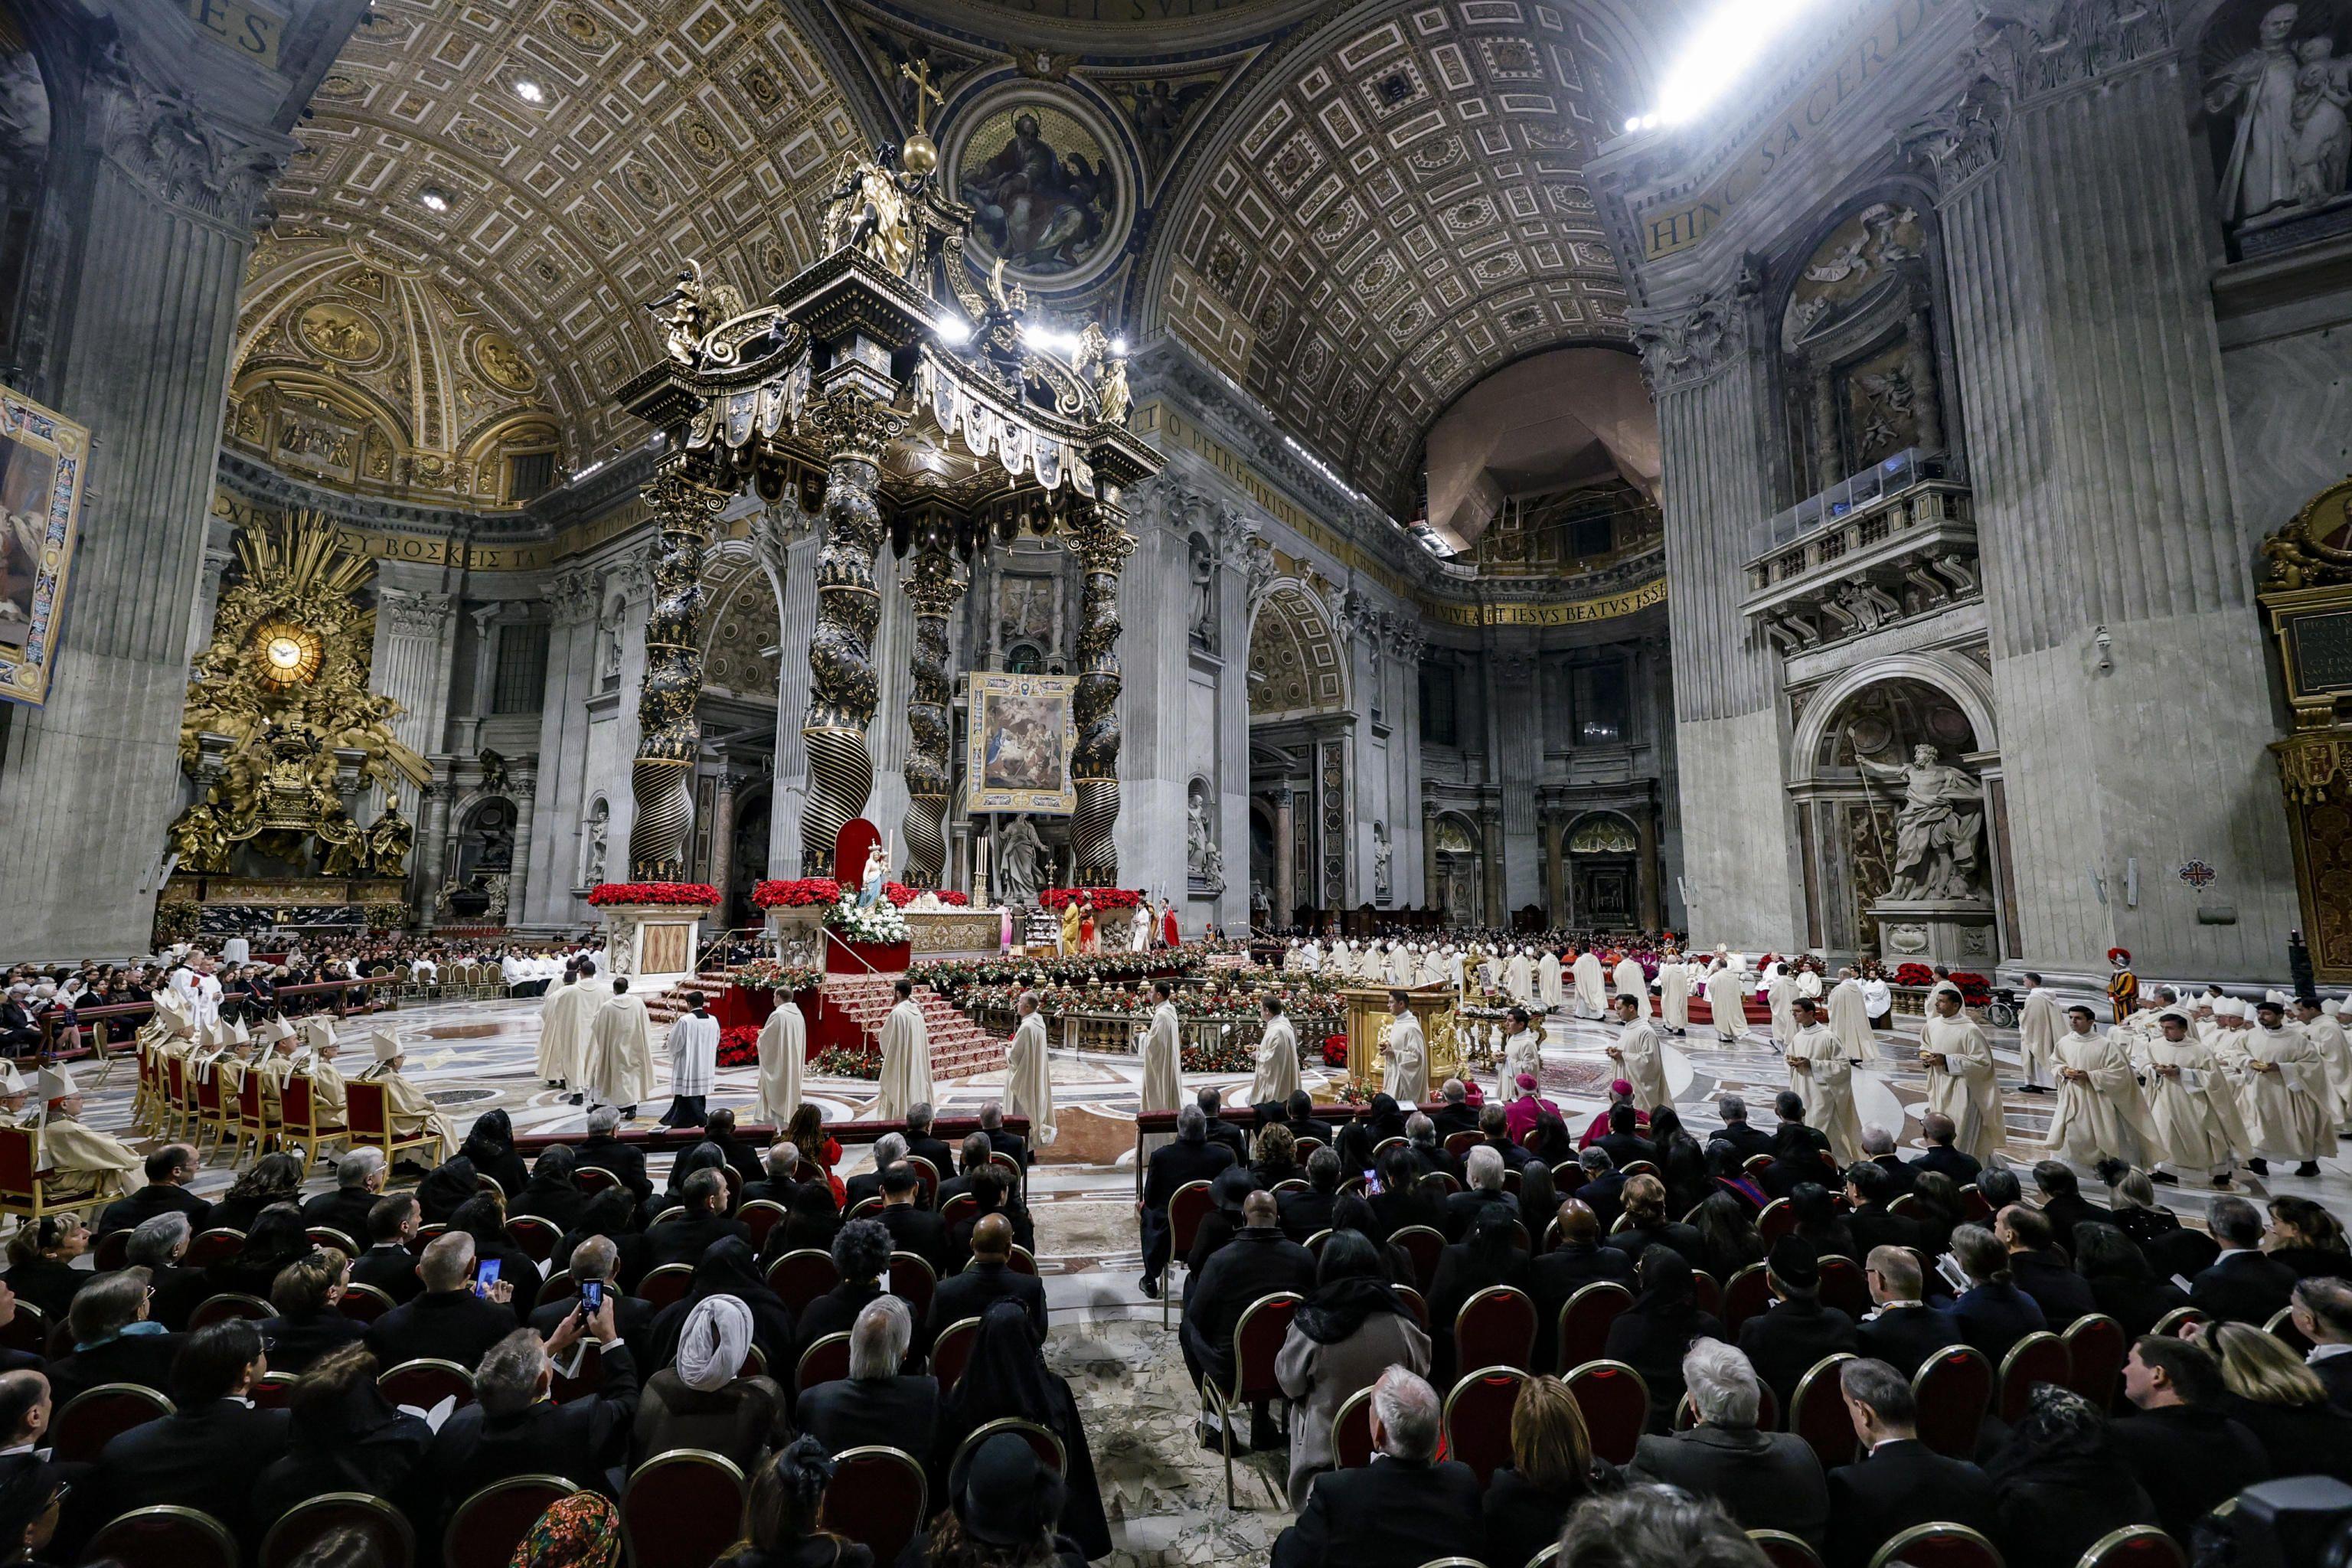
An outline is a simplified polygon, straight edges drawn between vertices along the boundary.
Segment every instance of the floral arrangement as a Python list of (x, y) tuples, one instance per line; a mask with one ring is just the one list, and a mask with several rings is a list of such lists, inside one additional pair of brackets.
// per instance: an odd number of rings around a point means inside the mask
[(718, 889), (707, 883), (650, 882), (643, 883), (601, 883), (591, 889), (586, 901), (595, 907), (617, 905), (716, 906), (722, 898)]
[(721, 1068), (737, 1068), (756, 1065), (758, 1059), (757, 1044), (761, 1029), (751, 1026), (738, 1026), (722, 1029), (718, 1049), (717, 1063)]
[(1348, 1037), (1345, 1034), (1335, 1034), (1325, 1037), (1322, 1046), (1322, 1058), (1325, 1066), (1334, 1068), (1343, 1068), (1347, 1067), (1349, 1044)]
[(1189, 973), (1200, 968), (1210, 950), (1200, 943), (1139, 953), (1122, 952), (1010, 960), (939, 960), (913, 963), (909, 975), (919, 984), (929, 984), (942, 994), (950, 995), (971, 986), (1015, 984), (1026, 981), (1044, 986), (1104, 982), (1139, 981), (1160, 975)]
[(729, 975), (730, 984), (753, 990), (784, 991), (796, 995), (818, 988), (824, 982), (824, 973), (813, 967), (787, 965), (767, 956), (752, 960), (732, 970)]
[(823, 924), (847, 941), (876, 945), (894, 945), (910, 941), (910, 933), (898, 900), (889, 899), (867, 908), (858, 905), (855, 892), (845, 889), (839, 901), (824, 909)]
[(1969, 1005), (1980, 1005), (1990, 1000), (1991, 993), (1990, 982), (1986, 976), (1973, 972), (1956, 972), (1949, 975), (1949, 980), (1961, 990), (1964, 1003)]
[(1359, 1107), (1369, 1105), (1370, 1097), (1368, 1092), (1349, 1079), (1342, 1079), (1335, 1091), (1335, 1097), (1339, 1104)]
[(1142, 890), (1113, 888), (1047, 888), (1040, 890), (1037, 896), (1041, 906), (1057, 912), (1082, 896), (1090, 900), (1097, 912), (1114, 910), (1132, 910), (1143, 898)]
[(935, 895), (940, 904), (954, 908), (970, 908), (971, 900), (969, 895), (961, 891), (951, 889), (934, 889)]
[(1182, 1070), (1189, 1072), (1229, 1072), (1253, 1069), (1255, 1061), (1254, 1038), (1245, 1039), (1237, 1034), (1228, 1034), (1212, 1044), (1188, 1045), (1181, 1052)]
[(878, 1080), (882, 1068), (879, 1052), (853, 1050), (835, 1047), (821, 1051), (809, 1064), (810, 1069), (818, 1076)]
[(779, 907), (804, 907), (836, 903), (841, 896), (841, 885), (835, 879), (821, 877), (789, 879), (764, 879), (757, 882), (752, 894), (752, 903), (762, 910)]
[(1928, 965), (1916, 963), (1905, 963), (1898, 965), (1891, 977), (1892, 984), (1910, 987), (1924, 987), (1933, 983), (1934, 975)]

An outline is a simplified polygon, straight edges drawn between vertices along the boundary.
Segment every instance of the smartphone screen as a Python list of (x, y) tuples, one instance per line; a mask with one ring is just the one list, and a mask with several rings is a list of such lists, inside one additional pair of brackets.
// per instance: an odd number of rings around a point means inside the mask
[(600, 1310), (604, 1300), (604, 1284), (602, 1280), (587, 1280), (581, 1284), (581, 1300), (586, 1314), (593, 1315)]
[(481, 1259), (478, 1265), (477, 1295), (487, 1297), (491, 1287), (499, 1281), (501, 1269), (501, 1260), (495, 1258)]
[(1368, 1170), (1364, 1174), (1366, 1195), (1378, 1195), (1384, 1191), (1376, 1172)]

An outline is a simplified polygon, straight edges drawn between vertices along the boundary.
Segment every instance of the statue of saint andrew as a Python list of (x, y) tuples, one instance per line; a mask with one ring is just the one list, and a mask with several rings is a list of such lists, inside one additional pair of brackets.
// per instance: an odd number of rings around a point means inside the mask
[(1887, 897), (1902, 900), (1968, 898), (1981, 894), (1979, 871), (1983, 798), (1981, 783), (1959, 768), (1940, 763), (1937, 749), (1925, 743), (1916, 746), (1910, 764), (1876, 763), (1856, 754), (1857, 766), (1868, 776), (1904, 784), (1904, 796), (1896, 816), (1897, 841)]

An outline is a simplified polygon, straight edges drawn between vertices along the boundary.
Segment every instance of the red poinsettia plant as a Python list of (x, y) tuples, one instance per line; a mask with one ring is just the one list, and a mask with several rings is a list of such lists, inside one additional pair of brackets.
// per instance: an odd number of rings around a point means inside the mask
[(1131, 910), (1142, 900), (1142, 890), (1113, 888), (1048, 888), (1041, 890), (1038, 895), (1039, 903), (1045, 908), (1057, 911), (1084, 895), (1097, 911), (1108, 910)]
[(1906, 963), (1898, 965), (1891, 978), (1894, 984), (1913, 987), (1921, 987), (1930, 984), (1934, 979), (1932, 970), (1927, 965), (1916, 963)]
[(718, 1065), (726, 1068), (737, 1068), (756, 1065), (758, 1058), (757, 1045), (761, 1030), (755, 1026), (737, 1026), (722, 1029), (717, 1057)]
[(587, 897), (588, 904), (598, 907), (624, 905), (715, 906), (722, 900), (719, 889), (707, 883), (662, 882), (638, 883), (602, 883), (593, 888)]
[(840, 896), (840, 884), (835, 879), (820, 877), (788, 879), (763, 879), (755, 884), (751, 900), (757, 908), (804, 907), (836, 903)]
[(1332, 1034), (1324, 1037), (1321, 1051), (1324, 1066), (1335, 1068), (1346, 1068), (1348, 1061), (1349, 1038), (1345, 1034)]
[(1985, 975), (1972, 972), (1953, 972), (1948, 978), (1961, 990), (1964, 1003), (1970, 1005), (1978, 1005), (1990, 999), (1990, 983)]

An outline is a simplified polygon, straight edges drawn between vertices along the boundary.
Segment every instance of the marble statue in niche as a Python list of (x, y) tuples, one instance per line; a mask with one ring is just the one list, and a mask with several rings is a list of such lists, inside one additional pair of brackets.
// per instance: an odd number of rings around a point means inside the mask
[(1960, 769), (1940, 762), (1937, 748), (1923, 743), (1915, 746), (1910, 763), (1879, 763), (1857, 754), (1854, 763), (1864, 776), (1901, 786), (1903, 793), (1895, 816), (1896, 842), (1887, 896), (1899, 901), (1979, 898), (1985, 892), (1979, 868), (1985, 793), (1979, 781)]
[(1021, 907), (1033, 904), (1043, 881), (1042, 872), (1045, 847), (1029, 817), (1020, 816), (1000, 836), (995, 860), (995, 895), (998, 902), (1007, 907)]
[(2218, 195), (2222, 219), (2232, 227), (2266, 216), (2277, 217), (2335, 202), (2347, 194), (2347, 165), (2352, 165), (2352, 57), (2339, 53), (2334, 16), (2323, 9), (2288, 3), (2262, 9), (2248, 47), (2234, 51), (2214, 46), (2231, 32), (2231, 18), (2224, 16), (2209, 37), (2204, 105), (2215, 126), (2221, 167)]
[(1392, 897), (1393, 848), (1384, 824), (1376, 821), (1373, 826), (1373, 876), (1375, 900), (1386, 904)]
[(608, 849), (610, 808), (608, 803), (600, 799), (593, 806), (583, 827), (583, 858), (580, 885), (593, 888), (605, 880)]
[(1206, 541), (1197, 533), (1189, 540), (1188, 564), (1191, 596), (1191, 640), (1193, 647), (1213, 654), (1218, 651), (1217, 621), (1215, 606), (1216, 568), (1213, 555)]
[(1222, 892), (1225, 884), (1221, 850), (1215, 841), (1210, 816), (1209, 791), (1204, 780), (1194, 779), (1188, 791), (1187, 837), (1187, 859), (1188, 879), (1193, 890), (1213, 893)]

